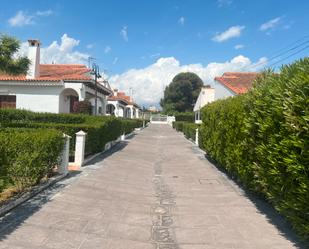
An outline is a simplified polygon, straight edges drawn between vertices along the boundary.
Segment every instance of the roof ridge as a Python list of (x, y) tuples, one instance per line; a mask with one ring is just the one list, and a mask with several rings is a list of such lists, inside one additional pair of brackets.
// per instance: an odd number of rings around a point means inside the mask
[(40, 64), (41, 67), (41, 65), (44, 66), (46, 65), (51, 66), (79, 66), (88, 67), (86, 65), (82, 64)]

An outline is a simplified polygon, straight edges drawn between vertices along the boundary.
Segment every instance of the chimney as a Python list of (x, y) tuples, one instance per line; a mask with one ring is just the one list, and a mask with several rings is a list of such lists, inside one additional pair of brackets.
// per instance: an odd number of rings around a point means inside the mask
[(38, 40), (28, 40), (29, 47), (28, 52), (28, 57), (30, 61), (30, 63), (26, 78), (28, 79), (32, 79), (36, 78), (40, 76), (39, 72), (40, 60), (40, 41)]
[(117, 96), (118, 94), (118, 89), (114, 89), (113, 92), (114, 92), (114, 96)]

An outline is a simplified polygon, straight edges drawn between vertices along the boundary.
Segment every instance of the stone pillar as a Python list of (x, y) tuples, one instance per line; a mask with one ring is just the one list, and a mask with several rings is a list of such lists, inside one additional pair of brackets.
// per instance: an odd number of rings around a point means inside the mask
[(64, 141), (65, 139), (64, 146), (61, 159), (61, 163), (58, 167), (58, 173), (61, 174), (65, 174), (65, 176), (68, 172), (69, 156), (69, 151), (70, 141), (71, 137), (63, 133)]
[(195, 141), (195, 143), (198, 147), (199, 145), (199, 137), (198, 128), (196, 128)]
[(83, 165), (84, 159), (85, 147), (86, 133), (81, 130), (80, 131), (76, 133), (75, 153), (75, 157), (74, 164), (75, 167), (80, 167)]
[(125, 140), (125, 133), (123, 133), (120, 138), (122, 142), (123, 141)]
[(132, 120), (134, 117), (133, 107), (130, 107), (131, 117)]

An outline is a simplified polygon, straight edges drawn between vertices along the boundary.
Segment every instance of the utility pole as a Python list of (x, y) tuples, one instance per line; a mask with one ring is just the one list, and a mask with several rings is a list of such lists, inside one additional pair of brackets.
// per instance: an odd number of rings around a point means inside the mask
[(98, 81), (97, 83), (97, 79), (101, 77), (100, 73), (99, 72), (99, 66), (95, 63), (92, 64), (92, 69), (91, 74), (95, 75), (94, 76), (95, 86), (95, 113), (93, 114), (97, 115), (97, 91), (98, 93), (97, 85)]

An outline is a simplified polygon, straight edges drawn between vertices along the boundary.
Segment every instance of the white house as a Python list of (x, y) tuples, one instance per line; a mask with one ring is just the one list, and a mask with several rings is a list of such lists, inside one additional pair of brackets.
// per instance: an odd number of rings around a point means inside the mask
[(200, 110), (207, 104), (213, 101), (224, 98), (230, 97), (241, 94), (246, 93), (252, 86), (253, 82), (259, 74), (252, 72), (226, 72), (220, 77), (215, 77), (215, 82), (212, 89), (210, 86), (206, 86), (202, 87), (201, 91), (193, 109), (195, 113), (195, 123), (201, 123), (201, 114)]
[(202, 123), (201, 118), (201, 108), (205, 106), (207, 104), (214, 101), (215, 99), (215, 89), (210, 86), (211, 85), (207, 85), (202, 87), (199, 95), (196, 102), (193, 110), (195, 114), (195, 123), (199, 124)]
[(105, 114), (105, 109), (107, 102), (107, 98), (112, 92), (108, 85), (99, 83), (96, 85), (91, 74), (91, 70), (84, 65), (70, 64), (40, 64), (40, 42), (37, 40), (29, 40), (29, 47), (28, 56), (31, 62), (30, 67), (26, 75), (18, 75), (16, 76), (0, 74), (0, 108), (11, 108), (24, 109), (39, 112), (62, 113), (69, 113), (73, 112), (73, 106), (78, 101), (86, 100), (90, 101), (94, 112), (95, 100), (95, 93), (97, 89), (97, 113), (101, 115)]
[(250, 72), (226, 72), (220, 77), (215, 77), (215, 82), (214, 86), (215, 90), (215, 100), (233, 96), (245, 93), (252, 87), (253, 82), (259, 74), (260, 73)]
[(106, 110), (106, 114), (109, 115), (115, 115), (116, 117), (131, 118), (131, 119), (136, 118), (140, 118), (141, 116), (141, 110), (139, 106), (134, 102), (131, 96), (127, 96), (124, 92), (120, 92), (116, 89), (114, 89), (113, 94), (112, 96), (108, 97), (108, 102)]

